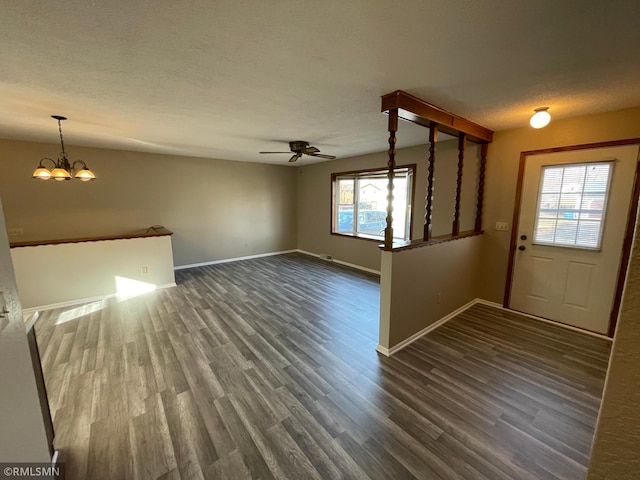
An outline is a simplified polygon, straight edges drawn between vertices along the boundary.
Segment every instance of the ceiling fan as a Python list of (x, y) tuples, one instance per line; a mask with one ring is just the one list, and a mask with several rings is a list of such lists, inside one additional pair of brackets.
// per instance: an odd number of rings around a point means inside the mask
[(294, 162), (298, 160), (303, 154), (315, 157), (318, 157), (328, 159), (335, 159), (335, 156), (329, 155), (321, 154), (319, 149), (315, 147), (310, 145), (307, 141), (290, 141), (289, 144), (290, 148), (290, 152), (258, 152), (261, 154), (274, 154), (289, 153), (293, 152), (293, 156), (289, 160), (289, 162)]

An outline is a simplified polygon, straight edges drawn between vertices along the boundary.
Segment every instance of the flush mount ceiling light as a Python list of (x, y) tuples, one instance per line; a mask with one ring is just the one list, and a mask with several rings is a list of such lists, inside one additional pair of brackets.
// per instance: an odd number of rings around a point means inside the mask
[(550, 123), (551, 117), (548, 111), (549, 107), (542, 107), (534, 109), (534, 114), (530, 120), (530, 125), (534, 128), (539, 129), (544, 127)]
[[(56, 161), (47, 157), (41, 159), (38, 167), (33, 174), (33, 178), (37, 179), (46, 180), (53, 178), (58, 181), (70, 180), (72, 178), (78, 179), (84, 182), (95, 180), (95, 176), (83, 160), (77, 160), (70, 164), (64, 148), (63, 136), (61, 126), (61, 121), (67, 119), (66, 117), (52, 114), (52, 118), (56, 119), (58, 123), (61, 146), (61, 153)], [(42, 164), (46, 161), (51, 162), (52, 166), (51, 170), (47, 168)]]

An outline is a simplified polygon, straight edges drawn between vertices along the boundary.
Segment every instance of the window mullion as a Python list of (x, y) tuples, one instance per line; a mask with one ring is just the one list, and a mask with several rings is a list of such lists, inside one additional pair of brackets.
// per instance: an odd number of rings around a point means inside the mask
[(354, 213), (353, 218), (353, 226), (352, 224), (353, 232), (351, 233), (357, 234), (358, 232), (359, 214), (360, 192), (360, 178), (354, 178), (354, 204), (353, 209)]

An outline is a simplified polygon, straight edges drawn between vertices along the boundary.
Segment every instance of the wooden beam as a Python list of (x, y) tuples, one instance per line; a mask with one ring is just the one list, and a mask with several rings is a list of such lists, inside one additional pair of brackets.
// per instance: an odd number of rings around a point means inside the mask
[(454, 210), (454, 219), (452, 227), (452, 235), (454, 236), (458, 235), (460, 228), (460, 210), (461, 196), (462, 182), (464, 163), (464, 158), (466, 143), (466, 134), (460, 133), (458, 140), (458, 158), (457, 173), (456, 190)]
[(469, 140), (478, 143), (491, 142), (493, 137), (493, 131), (488, 129), (457, 115), (446, 111), (419, 98), (400, 90), (397, 90), (393, 92), (382, 96), (382, 101), (381, 112), (388, 112), (394, 110), (398, 110), (398, 117), (429, 128), (432, 122), (436, 122), (439, 126), (440, 131), (451, 135), (458, 136), (459, 132), (467, 134)]
[(513, 271), (517, 241), (518, 227), (520, 215), (520, 210), (524, 177), (527, 155), (523, 152), (521, 152), (520, 157), (514, 204), (514, 210), (511, 225), (511, 233), (509, 251), (507, 275), (503, 304), (504, 308), (509, 308), (511, 296), (511, 288), (513, 275)]
[[(388, 191), (387, 200), (387, 212), (385, 233), (384, 246), (385, 249), (391, 249), (393, 245), (393, 230), (392, 226), (393, 220), (393, 183), (395, 164), (396, 166), (395, 157), (396, 152), (395, 148), (396, 140), (395, 134), (398, 128), (398, 113), (397, 109), (389, 111), (388, 125), (389, 137), (388, 141), (389, 145), (388, 154), (389, 158), (388, 163), (388, 183), (387, 187)], [(354, 217), (354, 222), (357, 221)]]
[(632, 195), (623, 245), (622, 253), (613, 305), (610, 317), (608, 336), (613, 338), (616, 330), (618, 316), (622, 302), (622, 298), (632, 246), (634, 234), (636, 227), (636, 217), (638, 209), (638, 204), (640, 200), (640, 150), (636, 162), (635, 180)]
[(481, 143), (481, 153), (479, 171), (477, 198), (476, 210), (475, 229), (476, 232), (482, 232), (482, 215), (483, 205), (484, 189), (486, 166), (488, 147), (488, 143)]
[(427, 187), (425, 213), (425, 220), (423, 234), (423, 240), (426, 241), (430, 240), (431, 236), (431, 221), (433, 202), (433, 191), (436, 145), (438, 133), (438, 124), (435, 122), (431, 122), (429, 137), (429, 147), (428, 170)]

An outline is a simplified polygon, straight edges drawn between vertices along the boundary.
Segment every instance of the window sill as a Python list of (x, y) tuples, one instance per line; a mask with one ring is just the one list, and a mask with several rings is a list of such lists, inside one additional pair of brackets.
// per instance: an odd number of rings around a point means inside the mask
[[(378, 243), (384, 242), (384, 236), (378, 236), (370, 235), (359, 233), (360, 234), (347, 233), (331, 232), (331, 236), (332, 235), (340, 237), (355, 238), (368, 241), (372, 241)], [(397, 242), (405, 242), (400, 239), (396, 239)]]
[(383, 245), (378, 246), (381, 250), (394, 252), (426, 247), (470, 237), (481, 235), (485, 232), (483, 231), (476, 232), (478, 231), (467, 231), (461, 232), (457, 235), (454, 236), (450, 234), (438, 236), (426, 241), (422, 240), (422, 239), (405, 242), (394, 242), (391, 248), (387, 248)]

